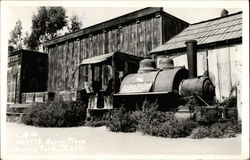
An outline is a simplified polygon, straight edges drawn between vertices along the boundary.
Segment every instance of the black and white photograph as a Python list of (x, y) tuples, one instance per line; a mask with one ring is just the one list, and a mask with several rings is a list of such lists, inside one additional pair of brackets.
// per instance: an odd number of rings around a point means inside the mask
[(211, 1), (129, 1), (1, 1), (1, 97), (1, 159), (6, 160), (33, 159), (31, 160), (109, 159), (169, 159), (173, 160), (186, 159), (208, 159), (245, 160), (249, 159), (249, 6), (248, 0), (236, 1), (217, 0)]

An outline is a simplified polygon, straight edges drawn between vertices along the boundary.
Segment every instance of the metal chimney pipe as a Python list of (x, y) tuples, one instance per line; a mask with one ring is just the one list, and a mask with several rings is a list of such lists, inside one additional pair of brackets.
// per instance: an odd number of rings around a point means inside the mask
[(197, 47), (196, 49), (197, 45), (197, 41), (195, 40), (189, 40), (185, 42), (186, 46), (187, 55), (188, 65), (189, 74), (189, 78), (196, 78), (197, 76)]

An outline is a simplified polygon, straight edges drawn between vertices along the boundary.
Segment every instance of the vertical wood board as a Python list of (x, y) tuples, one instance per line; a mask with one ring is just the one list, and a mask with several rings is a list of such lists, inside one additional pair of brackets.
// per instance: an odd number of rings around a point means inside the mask
[(230, 63), (229, 61), (230, 55), (228, 51), (228, 50), (227, 46), (226, 48), (222, 48), (218, 49), (218, 56), (217, 54), (218, 62), (219, 82), (221, 87), (219, 88), (221, 89), (220, 91), (222, 100), (223, 100), (228, 97), (229, 97), (232, 86), (231, 81), (231, 76)]
[(221, 88), (220, 84), (221, 85), (219, 81), (218, 63), (217, 54), (218, 50), (208, 50), (208, 59), (209, 73), (209, 77), (210, 79), (213, 83), (215, 87), (216, 99), (220, 101), (221, 101), (220, 88)]

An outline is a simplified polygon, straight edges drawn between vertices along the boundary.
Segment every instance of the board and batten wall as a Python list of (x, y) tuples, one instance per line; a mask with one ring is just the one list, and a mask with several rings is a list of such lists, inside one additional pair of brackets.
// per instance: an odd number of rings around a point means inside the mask
[(98, 31), (84, 35), (80, 36), (70, 40), (66, 40), (62, 42), (47, 46), (47, 51), (49, 55), (49, 60), (48, 91), (52, 92), (68, 90), (74, 90), (79, 88), (79, 79), (82, 79), (85, 74), (90, 74), (91, 70), (83, 71), (79, 74), (78, 70), (73, 78), (71, 74), (79, 63), (84, 59), (112, 52), (119, 51), (127, 53), (141, 57), (148, 57), (151, 50), (156, 47), (163, 44), (163, 43), (171, 38), (182, 30), (188, 26), (188, 23), (167, 15), (163, 14), (154, 14), (131, 21), (107, 28), (104, 28)]
[[(197, 74), (198, 76), (202, 76), (207, 69), (209, 72), (209, 77), (215, 86), (216, 94), (216, 99), (221, 103), (224, 99), (229, 97), (231, 92), (231, 89), (236, 86), (239, 86), (241, 81), (242, 69), (242, 59), (241, 61), (242, 55), (241, 50), (242, 44), (237, 44), (239, 45), (234, 45), (219, 47), (220, 48), (208, 49), (199, 51), (198, 49), (197, 54)], [(188, 69), (187, 60), (187, 55), (184, 53), (180, 53), (176, 55), (170, 57), (173, 58), (175, 67), (176, 66), (186, 66), (184, 67)]]

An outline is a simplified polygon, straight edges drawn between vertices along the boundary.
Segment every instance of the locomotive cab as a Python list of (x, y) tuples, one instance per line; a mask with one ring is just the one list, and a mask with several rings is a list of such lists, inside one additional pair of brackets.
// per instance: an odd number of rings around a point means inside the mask
[[(74, 74), (78, 68), (80, 71), (80, 76), (81, 78), (81, 70), (88, 69), (88, 78), (80, 81), (82, 85), (81, 89), (78, 92), (78, 100), (84, 101), (88, 108), (88, 112), (101, 112), (109, 110), (113, 108), (113, 94), (118, 92), (122, 79), (127, 75), (133, 73), (137, 71), (139, 67), (139, 63), (142, 58), (124, 53), (120, 52), (114, 52), (106, 54), (90, 58), (84, 60), (78, 65), (73, 74)], [(87, 74), (82, 74), (83, 76)]]

